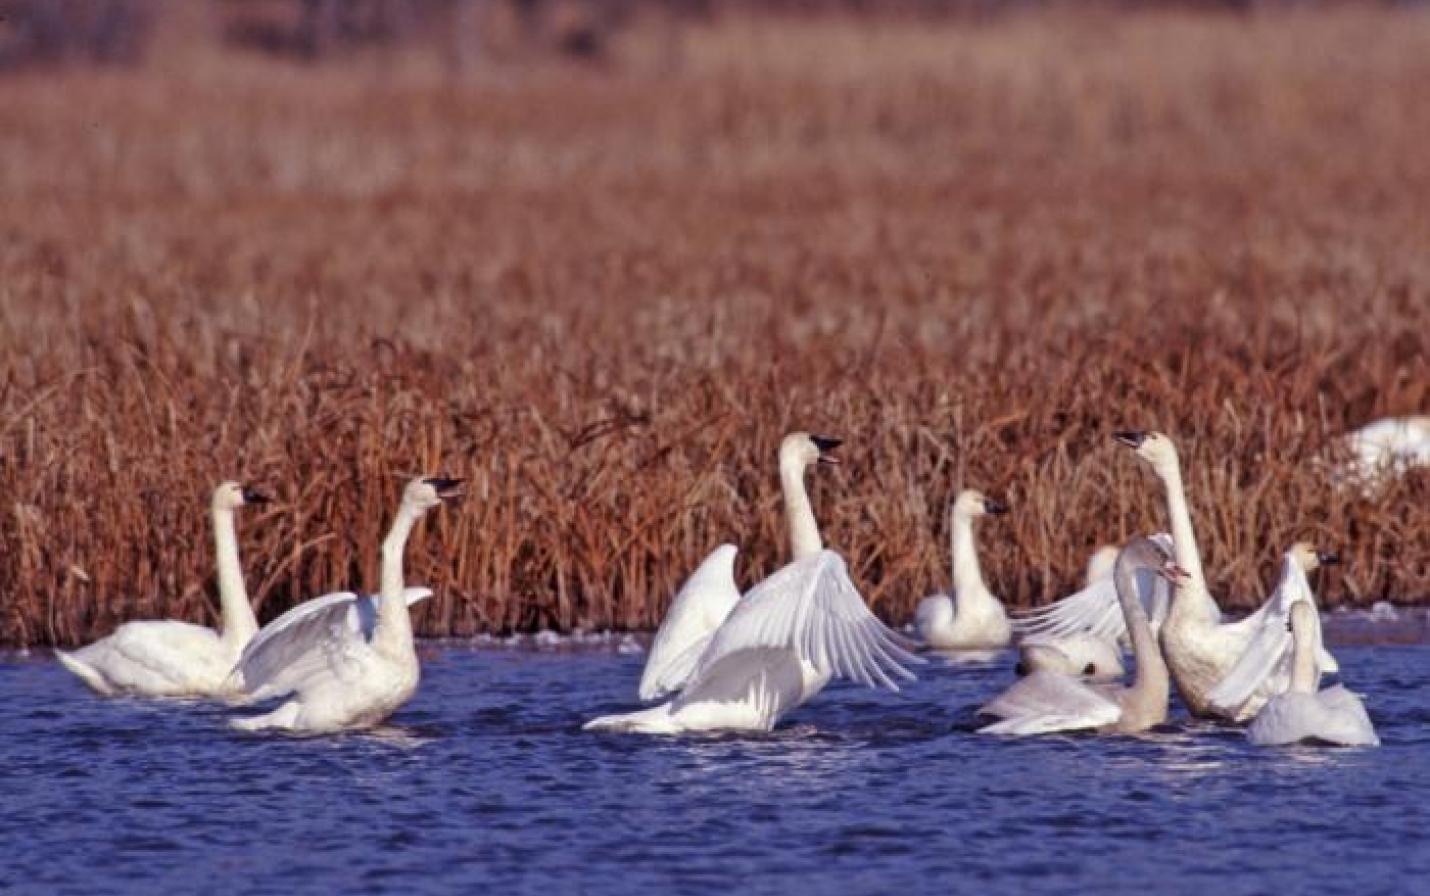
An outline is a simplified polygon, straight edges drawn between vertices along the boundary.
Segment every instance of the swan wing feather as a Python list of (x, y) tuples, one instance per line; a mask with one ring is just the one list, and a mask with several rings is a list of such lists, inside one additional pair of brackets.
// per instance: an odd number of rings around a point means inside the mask
[(1076, 679), (1046, 670), (1039, 670), (1018, 681), (979, 710), (980, 714), (998, 717), (1001, 721), (980, 729), (981, 733), (1024, 735), (1103, 727), (1116, 722), (1121, 716), (1121, 707), (1114, 699)]
[(851, 679), (865, 685), (899, 690), (894, 678), (915, 679), (905, 666), (925, 662), (908, 652), (904, 638), (886, 627), (868, 608), (851, 580), (842, 557), (832, 551), (824, 550), (791, 563), (772, 574), (743, 597), (714, 636), (693, 671), (686, 689), (693, 689), (727, 657), (742, 651), (765, 649), (790, 650), (822, 673)]
[(734, 577), (734, 565), (737, 549), (734, 545), (722, 544), (706, 557), (679, 590), (654, 638), (639, 686), (639, 697), (644, 700), (652, 700), (680, 690), (685, 684), (714, 635), (739, 601), (740, 595)]
[[(1111, 576), (1091, 583), (1080, 591), (1053, 604), (1020, 614), (1013, 621), (1014, 626), (1026, 636), (1056, 638), (1084, 632), (1115, 640), (1126, 636), (1126, 623), (1118, 600), (1115, 582)], [(1155, 631), (1165, 619), (1170, 603), (1170, 588), (1154, 570), (1144, 569), (1138, 571), (1135, 577), (1140, 598)], [(1164, 532), (1149, 536), (1170, 553), (1172, 549), (1170, 536)]]

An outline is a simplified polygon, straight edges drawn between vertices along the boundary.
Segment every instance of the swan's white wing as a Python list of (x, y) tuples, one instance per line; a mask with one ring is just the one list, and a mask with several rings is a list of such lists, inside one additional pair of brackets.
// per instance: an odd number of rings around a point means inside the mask
[(651, 700), (679, 690), (683, 687), (715, 633), (739, 601), (740, 595), (734, 577), (735, 546), (726, 544), (718, 547), (699, 565), (678, 592), (653, 641), (639, 686), (639, 697), (644, 700)]
[[(1055, 638), (1086, 632), (1116, 640), (1126, 636), (1126, 623), (1118, 601), (1116, 587), (1113, 578), (1109, 577), (1092, 583), (1080, 591), (1051, 605), (1021, 614), (1013, 620), (1014, 627), (1027, 636)], [(1135, 575), (1139, 595), (1155, 631), (1165, 619), (1170, 603), (1169, 585), (1152, 569), (1139, 569)], [(1170, 536), (1164, 532), (1149, 536), (1170, 553), (1172, 549)]]
[(698, 689), (703, 679), (719, 667), (722, 660), (738, 652), (768, 648), (790, 650), (821, 672), (852, 679), (866, 685), (898, 690), (894, 677), (915, 678), (904, 666), (924, 662), (906, 651), (904, 640), (870, 612), (849, 577), (844, 561), (835, 552), (826, 550), (784, 566), (751, 590), (736, 606), (700, 658), (686, 689)]
[(1116, 701), (1078, 680), (1049, 671), (1039, 670), (1019, 680), (1006, 691), (980, 709), (979, 713), (998, 717), (1003, 720), (980, 729), (980, 733), (1024, 735), (1097, 728), (1114, 723), (1121, 717), (1121, 709)]
[[(370, 640), (375, 627), (381, 596), (360, 596), (350, 592), (337, 592), (310, 600), (291, 609), (268, 624), (251, 640), (242, 653), (234, 672), (240, 676), (245, 690), (257, 700), (296, 690), (316, 669), (330, 667), (349, 644)], [(431, 596), (432, 590), (425, 588), (405, 588), (403, 596), (409, 607)]]
[[(1211, 705), (1224, 711), (1235, 712), (1259, 690), (1271, 695), (1285, 691), (1288, 685), (1293, 648), (1293, 638), (1288, 625), (1291, 608), (1296, 602), (1303, 600), (1314, 603), (1313, 593), (1299, 563), (1289, 553), (1284, 557), (1280, 580), (1274, 593), (1256, 612), (1236, 625), (1252, 629), (1252, 633), (1246, 647), (1230, 671), (1207, 696)], [(1318, 655), (1330, 656), (1319, 646), (1319, 616), (1315, 620)], [(1323, 675), (1327, 670), (1324, 663), (1318, 659), (1318, 669)]]

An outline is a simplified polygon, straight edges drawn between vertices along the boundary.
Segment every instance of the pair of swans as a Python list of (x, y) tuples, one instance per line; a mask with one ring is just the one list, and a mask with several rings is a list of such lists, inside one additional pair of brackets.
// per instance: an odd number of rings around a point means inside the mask
[(72, 653), (56, 652), (63, 665), (100, 694), (154, 697), (213, 697), (259, 701), (288, 694), (291, 698), (271, 713), (233, 721), (235, 727), (247, 730), (280, 729), (295, 732), (316, 733), (368, 726), (382, 721), (414, 693), (419, 676), (408, 606), (432, 595), (429, 589), (404, 587), (402, 563), (406, 541), (415, 524), (428, 510), (460, 495), (460, 481), (427, 477), (407, 484), (396, 518), (382, 548), (381, 594), (375, 598), (340, 592), (311, 600), (287, 612), (260, 630), (244, 588), (234, 522), (235, 511), (242, 506), (268, 502), (261, 494), (230, 481), (215, 489), (212, 504), (222, 619), (220, 631), (179, 621), (127, 622), (109, 636)]
[(1111, 578), (1135, 657), (1135, 677), (1130, 687), (1095, 683), (1044, 668), (1033, 671), (980, 709), (980, 713), (1001, 719), (979, 730), (985, 734), (1028, 735), (1088, 729), (1120, 733), (1139, 733), (1166, 721), (1170, 688), (1168, 668), (1159, 649), (1136, 579), (1139, 573), (1152, 572), (1170, 582), (1185, 580), (1188, 574), (1174, 563), (1167, 548), (1158, 540), (1143, 538), (1131, 542), (1118, 554)]
[(245, 647), (259, 628), (245, 589), (239, 557), (235, 520), (236, 511), (244, 506), (268, 503), (267, 496), (230, 480), (217, 486), (212, 496), (211, 507), (220, 607), (220, 630), (180, 621), (138, 621), (125, 623), (108, 636), (73, 652), (55, 651), (62, 664), (93, 690), (105, 696), (184, 697), (231, 697), (241, 689), (229, 676)]
[(830, 453), (840, 442), (796, 432), (783, 439), (779, 453), (780, 478), (793, 560), (741, 597), (732, 575), (736, 548), (723, 544), (704, 560), (679, 592), (654, 639), (638, 692), (646, 700), (675, 695), (664, 703), (645, 710), (593, 719), (584, 730), (663, 734), (702, 731), (770, 731), (786, 713), (815, 697), (835, 675), (898, 691), (895, 677), (915, 678), (903, 665), (922, 662), (902, 648), (899, 636), (885, 627), (868, 609), (849, 577), (843, 558), (824, 547), (804, 483), (805, 470), (817, 464), (837, 462)]
[(982, 576), (973, 531), (974, 521), (987, 514), (1000, 515), (1008, 512), (1008, 507), (974, 490), (963, 490), (950, 507), (950, 529), (953, 588), (953, 595), (937, 594), (923, 599), (916, 609), (915, 626), (918, 636), (931, 648), (939, 650), (985, 650), (1005, 648), (1011, 642), (1012, 628), (1002, 604), (989, 590)]

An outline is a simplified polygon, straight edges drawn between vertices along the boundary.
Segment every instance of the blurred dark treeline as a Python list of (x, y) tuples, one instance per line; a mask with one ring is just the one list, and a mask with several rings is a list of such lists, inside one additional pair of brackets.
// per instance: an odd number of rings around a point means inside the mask
[[(676, 54), (683, 25), (731, 11), (782, 15), (821, 14), (990, 17), (1055, 4), (1059, 0), (0, 0), (0, 71), (65, 63), (128, 65), (141, 61), (155, 29), (182, 13), (192, 18), (197, 9), (212, 38), (260, 53), (318, 60), (364, 46), (422, 46), (440, 54), (454, 67), (466, 66), (501, 42), (505, 53), (548, 53), (593, 58), (604, 56), (617, 34), (642, 21), (655, 23)], [(1101, 6), (1126, 9), (1175, 6), (1248, 10), (1262, 6), (1313, 6), (1317, 0), (1105, 0)], [(1384, 4), (1416, 0), (1377, 0)]]

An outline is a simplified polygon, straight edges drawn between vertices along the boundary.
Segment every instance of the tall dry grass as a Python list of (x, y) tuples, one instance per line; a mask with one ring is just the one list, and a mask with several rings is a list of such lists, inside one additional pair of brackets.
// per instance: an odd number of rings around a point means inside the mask
[(377, 547), (404, 475), (439, 470), (473, 480), (466, 505), (431, 516), (408, 550), (408, 578), (437, 589), (418, 620), (425, 634), (654, 624), (685, 573), (720, 541), (738, 542), (743, 582), (772, 569), (784, 554), (773, 454), (783, 432), (801, 427), (844, 437), (846, 467), (812, 477), (816, 511), (878, 612), (896, 620), (947, 578), (945, 506), (961, 483), (1008, 497), (1015, 513), (981, 525), (985, 570), (996, 591), (1016, 606), (1046, 601), (1070, 589), (1092, 547), (1166, 524), (1155, 479), (1107, 436), (1114, 427), (1157, 426), (1179, 439), (1207, 568), (1225, 605), (1244, 608), (1265, 591), (1283, 547), (1302, 535), (1340, 548), (1348, 564), (1321, 576), (1329, 604), (1430, 597), (1430, 477), (1414, 474), (1373, 497), (1336, 492), (1313, 459), (1334, 435), (1378, 415), (1428, 409), (1430, 319), (1430, 16), (1408, 12), (1339, 10), (1310, 16), (1037, 14), (984, 24), (733, 19), (688, 35), (685, 69), (529, 67), (451, 84), (413, 65), (293, 68), (177, 45), (141, 72), (32, 75), (0, 85), (0, 642), (72, 644), (136, 617), (215, 618), (205, 498), (216, 480), (239, 475), (282, 498), (239, 521), (248, 584), (263, 619), (317, 592), (376, 584)]

